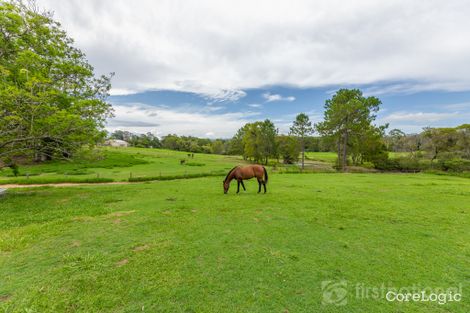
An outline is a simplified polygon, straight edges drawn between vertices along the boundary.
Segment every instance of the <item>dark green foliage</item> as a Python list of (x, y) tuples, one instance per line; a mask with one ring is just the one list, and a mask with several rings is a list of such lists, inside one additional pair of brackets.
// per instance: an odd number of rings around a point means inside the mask
[(374, 165), (376, 169), (387, 171), (412, 172), (419, 172), (426, 168), (426, 167), (419, 159), (410, 157), (400, 157), (398, 158), (386, 158), (378, 160), (376, 162)]
[(188, 166), (198, 166), (202, 167), (200, 166), (204, 166), (207, 164), (195, 162), (185, 162), (185, 165)]
[(438, 169), (440, 169), (444, 171), (459, 172), (469, 171), (470, 173), (470, 160), (464, 159), (459, 159), (453, 158), (455, 159), (441, 160), (438, 163)]
[(235, 136), (232, 140), (233, 144), (231, 149), (233, 151), (237, 151), (241, 150), (244, 159), (249, 159), (255, 162), (260, 162), (264, 164), (268, 163), (269, 158), (276, 158), (278, 154), (276, 142), (276, 137), (278, 132), (274, 124), (268, 119), (246, 124), (241, 128), (240, 128)]
[(179, 151), (184, 151), (194, 153), (221, 154), (229, 154), (229, 141), (224, 139), (218, 139), (214, 140), (206, 138), (200, 138), (192, 136), (179, 136), (175, 134), (170, 134), (163, 137), (161, 143), (162, 148)]
[(297, 115), (290, 129), (290, 134), (299, 138), (299, 141), (302, 155), (301, 162), (302, 169), (304, 169), (305, 151), (305, 139), (308, 135), (312, 134), (314, 130), (312, 126), (311, 122), (308, 116), (304, 112)]
[(285, 164), (292, 164), (297, 162), (299, 158), (299, 154), (301, 150), (298, 140), (295, 137), (282, 135), (276, 138), (279, 156)]

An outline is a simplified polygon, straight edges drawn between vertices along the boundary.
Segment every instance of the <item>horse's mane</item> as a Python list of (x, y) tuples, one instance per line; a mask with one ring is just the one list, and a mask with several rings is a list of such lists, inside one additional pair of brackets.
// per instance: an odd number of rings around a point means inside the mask
[(238, 166), (236, 166), (230, 170), (224, 180), (224, 182), (227, 181), (227, 180), (229, 176)]

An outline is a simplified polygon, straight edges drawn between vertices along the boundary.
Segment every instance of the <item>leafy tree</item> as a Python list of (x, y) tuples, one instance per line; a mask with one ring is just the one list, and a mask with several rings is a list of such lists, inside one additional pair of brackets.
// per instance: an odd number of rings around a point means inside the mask
[(296, 138), (292, 136), (281, 135), (276, 138), (279, 156), (283, 159), (283, 163), (288, 164), (292, 164), (298, 161), (301, 148), (300, 147)]
[(431, 163), (436, 159), (437, 159), (440, 154), (444, 152), (449, 152), (455, 149), (456, 144), (457, 140), (457, 132), (455, 128), (425, 128), (423, 134), (426, 141), (424, 145), (424, 149), (430, 153), (431, 159)]
[(420, 153), (422, 145), (422, 136), (419, 134), (410, 134), (412, 135), (408, 135), (402, 139), (405, 151), (409, 152), (411, 157), (413, 158), (417, 158)]
[(301, 113), (296, 116), (295, 122), (294, 120), (292, 127), (290, 128), (290, 132), (291, 134), (300, 138), (301, 151), (302, 155), (302, 170), (304, 169), (305, 151), (305, 140), (306, 136), (312, 134), (314, 130), (308, 116), (304, 113)]
[(60, 28), (60, 24), (54, 21), (50, 13), (40, 13), (21, 2), (12, 2), (0, 1), (0, 158), (13, 158), (18, 155), (34, 157), (36, 159), (49, 159), (53, 157), (69, 157), (84, 145), (92, 146), (104, 139), (105, 135), (103, 131), (105, 120), (112, 115), (112, 107), (105, 101), (110, 87), (110, 76), (95, 77), (92, 66), (88, 63), (83, 53), (73, 46), (73, 40)]
[(243, 155), (244, 159), (245, 158), (244, 149), (243, 138), (250, 124), (248, 123), (239, 129), (232, 139), (230, 141), (228, 152), (229, 154), (234, 155)]
[(224, 154), (225, 150), (224, 143), (222, 140), (218, 139), (214, 141), (213, 141), (211, 145), (211, 152), (214, 154)]
[(330, 99), (326, 100), (324, 116), (324, 121), (316, 124), (316, 129), (320, 134), (329, 138), (336, 143), (339, 167), (340, 169), (345, 170), (347, 163), (348, 153), (348, 149), (354, 142), (353, 137), (361, 134), (364, 130), (368, 130), (372, 127), (372, 123), (376, 117), (375, 113), (379, 110), (381, 102), (377, 97), (364, 97), (359, 89), (341, 89)]
[(377, 166), (378, 163), (382, 164), (388, 161), (388, 155), (384, 139), (385, 126), (377, 127), (370, 125), (369, 127), (364, 129), (360, 132), (351, 137), (350, 152), (353, 165), (361, 165), (365, 162), (370, 162)]
[(273, 123), (267, 118), (264, 122), (259, 121), (252, 123), (248, 123), (239, 130), (238, 134), (243, 134), (242, 140), (243, 152), (244, 158), (249, 158), (256, 162), (262, 162), (267, 164), (269, 157), (277, 157), (276, 137), (278, 132)]
[(262, 158), (264, 158), (264, 163), (267, 164), (269, 157), (276, 158), (278, 153), (277, 148), (276, 142), (276, 138), (278, 134), (278, 131), (273, 123), (268, 119), (267, 119), (261, 123), (259, 140), (259, 145), (261, 152)]
[(168, 134), (168, 135), (162, 138), (162, 147), (166, 149), (175, 150), (180, 150), (179, 141), (179, 137), (175, 134)]
[(406, 135), (404, 132), (399, 129), (393, 129), (391, 130), (390, 130), (387, 137), (388, 149), (391, 151), (401, 151), (403, 150), (404, 142)]
[(464, 124), (457, 127), (457, 149), (461, 151), (461, 153), (462, 157), (466, 159), (470, 159), (470, 124)]

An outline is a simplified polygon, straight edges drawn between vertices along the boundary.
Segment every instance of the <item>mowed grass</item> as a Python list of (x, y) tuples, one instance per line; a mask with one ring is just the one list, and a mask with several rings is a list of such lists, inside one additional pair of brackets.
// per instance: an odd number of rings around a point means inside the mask
[[(470, 181), (464, 178), (417, 174), (271, 174), (267, 194), (256, 194), (256, 181), (246, 182), (247, 191), (236, 196), (234, 184), (227, 195), (223, 195), (221, 177), (115, 186), (90, 186), (9, 190), (7, 196), (0, 199), (0, 308), (7, 312), (469, 312), (470, 208)], [(463, 301), (440, 305), (434, 302), (402, 303), (388, 302), (384, 299), (356, 298), (356, 284), (368, 287), (392, 286), (396, 288), (419, 285), (423, 288), (445, 288), (462, 286)], [(347, 281), (347, 304), (343, 306), (322, 304), (322, 281)]]
[(307, 160), (317, 161), (331, 163), (335, 163), (337, 158), (337, 157), (336, 153), (332, 152), (305, 152), (305, 156)]
[[(12, 177), (12, 171), (8, 167), (0, 171), (0, 184), (15, 183), (33, 183), (76, 182), (93, 182), (90, 180), (126, 181), (130, 178), (142, 177), (181, 176), (195, 174), (211, 174), (224, 173), (236, 165), (245, 163), (241, 157), (204, 154), (195, 153), (193, 157), (189, 157), (187, 152), (159, 149), (137, 148), (101, 148), (101, 159), (80, 159), (69, 161), (56, 161), (40, 164), (20, 166), (20, 177)], [(186, 161), (181, 164), (181, 160)]]

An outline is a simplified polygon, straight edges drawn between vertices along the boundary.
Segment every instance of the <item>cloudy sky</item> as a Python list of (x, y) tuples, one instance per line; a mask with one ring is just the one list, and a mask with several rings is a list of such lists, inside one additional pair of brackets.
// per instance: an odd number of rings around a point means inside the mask
[(98, 74), (115, 72), (111, 101), (115, 109), (115, 118), (108, 123), (108, 130), (120, 129), (143, 133), (149, 131), (161, 136), (170, 133), (212, 137), (229, 137), (246, 122), (268, 118), (272, 119), (283, 133), (297, 113), (306, 112), (314, 122), (322, 119), (324, 101), (341, 87), (361, 88), (365, 94), (378, 96), (383, 102), (377, 123), (390, 123), (390, 128), (399, 128), (407, 132), (416, 132), (426, 126), (454, 126), (470, 120), (470, 2), (465, 0), (439, 0), (341, 1), (337, 0), (305, 1), (242, 0), (232, 1), (208, 0), (189, 1), (111, 0), (38, 0), (39, 5), (54, 12), (55, 17), (76, 41), (76, 46), (83, 50)]

